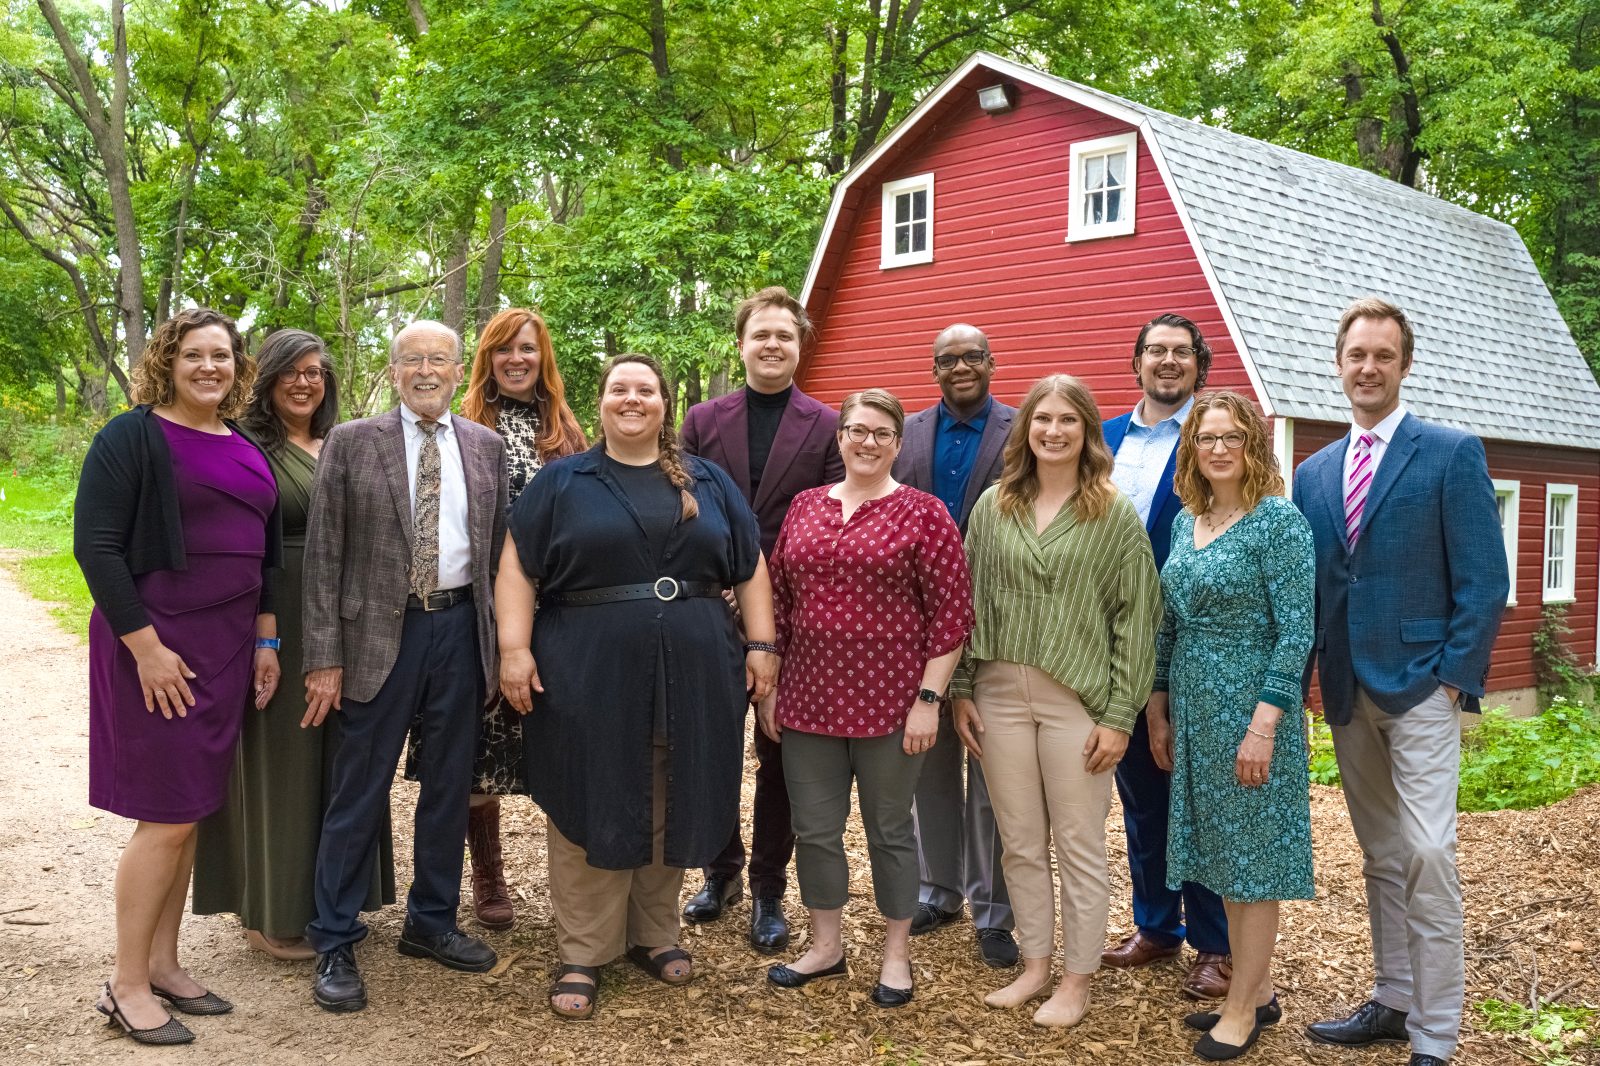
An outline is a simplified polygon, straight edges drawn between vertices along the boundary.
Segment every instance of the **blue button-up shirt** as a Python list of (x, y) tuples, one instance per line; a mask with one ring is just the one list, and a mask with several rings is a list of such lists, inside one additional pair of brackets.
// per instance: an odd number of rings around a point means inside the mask
[(933, 493), (945, 504), (953, 519), (959, 522), (967, 485), (976, 462), (979, 447), (994, 400), (991, 395), (977, 414), (964, 421), (956, 417), (942, 400), (939, 405), (934, 448)]
[(1193, 396), (1173, 415), (1149, 426), (1141, 420), (1142, 402), (1135, 407), (1116, 455), (1112, 481), (1134, 504), (1142, 522), (1148, 527), (1161, 477), (1180, 440), (1181, 428), (1193, 405)]

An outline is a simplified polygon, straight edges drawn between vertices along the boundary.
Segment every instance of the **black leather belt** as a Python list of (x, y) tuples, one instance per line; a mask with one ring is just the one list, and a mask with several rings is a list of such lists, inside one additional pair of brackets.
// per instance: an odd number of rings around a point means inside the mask
[(541, 602), (563, 606), (593, 605), (654, 598), (663, 601), (694, 597), (721, 597), (724, 586), (714, 582), (681, 582), (673, 578), (664, 576), (651, 583), (630, 584), (540, 595)]
[(472, 587), (469, 585), (456, 588), (431, 592), (425, 599), (413, 594), (407, 596), (407, 610), (436, 611), (472, 600)]

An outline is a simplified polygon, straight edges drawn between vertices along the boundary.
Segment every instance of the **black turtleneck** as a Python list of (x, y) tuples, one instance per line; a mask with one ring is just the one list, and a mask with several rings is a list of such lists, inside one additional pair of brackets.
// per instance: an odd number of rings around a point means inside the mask
[(746, 386), (748, 448), (750, 467), (749, 472), (752, 500), (758, 490), (783, 414), (788, 405), (793, 388), (792, 384), (778, 393), (763, 393)]

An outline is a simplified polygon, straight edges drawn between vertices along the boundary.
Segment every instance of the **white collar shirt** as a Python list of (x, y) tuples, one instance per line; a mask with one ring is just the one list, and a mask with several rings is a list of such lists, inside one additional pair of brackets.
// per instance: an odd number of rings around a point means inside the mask
[[(440, 452), (441, 470), (439, 525), (439, 555), (437, 589), (443, 590), (472, 585), (470, 536), (468, 530), (468, 503), (463, 462), (451, 415), (447, 414), (439, 422), (435, 433)], [(416, 496), (419, 462), (424, 433), (418, 426), (419, 417), (402, 403), (400, 407), (405, 443), (409, 492), (412, 506), (413, 526), (415, 530)]]
[[(1342, 486), (1348, 486), (1351, 468), (1354, 462), (1357, 443), (1362, 433), (1371, 433), (1374, 438), (1370, 447), (1373, 477), (1375, 482), (1377, 472), (1388, 447), (1407, 413), (1406, 407), (1402, 404), (1370, 430), (1365, 429), (1352, 421), (1351, 430), (1347, 440), (1343, 469)], [(1341, 488), (1341, 497), (1345, 490)]]

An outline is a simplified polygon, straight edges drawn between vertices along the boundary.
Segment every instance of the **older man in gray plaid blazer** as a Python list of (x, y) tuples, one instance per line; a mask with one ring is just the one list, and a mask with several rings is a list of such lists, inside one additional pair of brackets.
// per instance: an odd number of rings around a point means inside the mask
[(479, 708), (498, 683), (492, 600), (493, 570), (505, 533), (508, 484), (503, 441), (495, 432), (449, 413), (450, 400), (463, 377), (460, 338), (440, 323), (419, 321), (398, 332), (391, 347), (391, 372), (402, 406), (384, 414), (334, 427), (320, 456), (307, 529), (304, 610), (307, 725), (316, 726), (334, 709), (341, 734), (318, 854), (315, 895), (317, 915), (305, 933), (319, 954), (312, 998), (331, 1012), (361, 1010), (367, 1001), (352, 947), (367, 934), (360, 916), (373, 848), (408, 729), (415, 718), (424, 734), (415, 830), (415, 871), (398, 950), (460, 970), (486, 972), (497, 960), (492, 948), (456, 928), (462, 858)]

